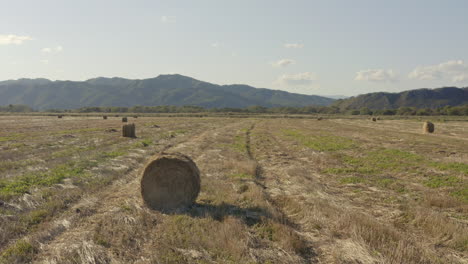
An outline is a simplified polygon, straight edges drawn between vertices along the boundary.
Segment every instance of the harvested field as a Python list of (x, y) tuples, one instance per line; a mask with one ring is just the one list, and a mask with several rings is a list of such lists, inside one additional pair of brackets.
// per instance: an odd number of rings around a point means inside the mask
[[(383, 120), (369, 123), (369, 118), (355, 119), (324, 119), (188, 117), (154, 117), (140, 116), (134, 120), (137, 138), (121, 137), (122, 124), (122, 118), (109, 115), (106, 121), (101, 117), (74, 116), (0, 116), (0, 263), (468, 263), (468, 121), (434, 121), (437, 130), (430, 134), (421, 133), (422, 120)], [(200, 171), (201, 189), (195, 204), (188, 209), (167, 213), (148, 208), (142, 199), (140, 186), (141, 172), (151, 157), (161, 152), (186, 154), (195, 162)]]

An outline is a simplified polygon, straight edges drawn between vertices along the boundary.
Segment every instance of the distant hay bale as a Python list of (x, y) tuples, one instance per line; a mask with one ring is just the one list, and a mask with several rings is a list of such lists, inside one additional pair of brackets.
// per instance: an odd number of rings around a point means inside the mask
[(377, 120), (377, 118), (376, 117), (373, 117), (372, 116), (371, 121), (376, 122)]
[(322, 117), (318, 117), (317, 120), (319, 121), (323, 119)]
[(132, 117), (137, 118), (139, 117), (136, 115)]
[(108, 117), (107, 116), (103, 116), (103, 118), (105, 121)]
[(178, 153), (161, 153), (151, 158), (150, 162), (146, 166), (142, 174), (141, 183), (141, 193), (145, 204), (151, 208), (158, 210), (169, 210), (188, 206), (194, 203), (200, 191), (200, 172), (196, 165), (188, 156)]
[(379, 117), (377, 117), (376, 120), (381, 120), (381, 118)]
[(424, 122), (423, 127), (423, 132), (426, 133), (433, 133), (435, 129), (435, 127), (433, 123), (426, 121), (428, 122)]
[(59, 118), (60, 118), (64, 117), (61, 115), (56, 116)]
[(122, 129), (122, 133), (123, 137), (137, 138), (136, 137), (135, 128), (135, 124), (131, 123), (133, 124), (129, 124), (123, 125)]
[(122, 120), (122, 122), (127, 122), (128, 121), (127, 117), (123, 117)]

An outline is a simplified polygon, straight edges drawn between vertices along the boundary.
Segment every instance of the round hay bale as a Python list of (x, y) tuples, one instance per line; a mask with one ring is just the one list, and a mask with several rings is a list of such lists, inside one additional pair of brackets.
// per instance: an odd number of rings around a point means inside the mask
[(169, 210), (188, 206), (194, 203), (200, 191), (200, 172), (196, 165), (188, 156), (178, 153), (160, 153), (153, 157), (146, 166), (142, 174), (141, 183), (141, 191), (142, 197), (146, 205), (153, 209), (160, 210)]
[(423, 132), (426, 133), (433, 133), (435, 129), (435, 127), (433, 123), (426, 121), (428, 122), (424, 122), (423, 127)]
[(123, 125), (122, 130), (122, 136), (125, 137), (136, 138), (136, 134), (135, 129), (136, 131), (135, 124), (131, 123), (133, 124), (127, 124)]
[(127, 117), (123, 117), (122, 120), (122, 122), (127, 122), (128, 121)]
[(373, 117), (372, 116), (371, 121), (376, 122), (377, 120), (377, 118), (376, 117)]
[(103, 118), (105, 121), (108, 117), (107, 116), (103, 116)]
[(64, 117), (61, 115), (56, 116), (59, 118), (60, 118)]
[(323, 119), (322, 117), (318, 117), (317, 120), (319, 121)]

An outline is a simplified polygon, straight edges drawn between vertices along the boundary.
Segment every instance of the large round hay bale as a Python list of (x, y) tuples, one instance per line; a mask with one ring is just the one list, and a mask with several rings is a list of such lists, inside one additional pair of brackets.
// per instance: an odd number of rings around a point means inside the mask
[(122, 126), (122, 136), (125, 137), (136, 138), (136, 134), (135, 129), (136, 131), (135, 124), (131, 123), (133, 124), (126, 124)]
[(105, 114), (103, 117), (104, 121), (105, 120), (108, 118)]
[(123, 117), (122, 120), (122, 122), (127, 122), (128, 121), (127, 117)]
[(428, 122), (424, 122), (423, 127), (423, 132), (426, 133), (433, 133), (435, 129), (435, 127), (433, 123), (426, 121)]
[(371, 121), (376, 122), (377, 120), (377, 118), (376, 117), (373, 117), (372, 116)]
[(188, 156), (178, 153), (162, 153), (153, 157), (146, 166), (142, 174), (141, 183), (141, 192), (144, 202), (151, 208), (158, 210), (169, 210), (188, 206), (194, 203), (200, 191), (200, 173), (196, 165)]

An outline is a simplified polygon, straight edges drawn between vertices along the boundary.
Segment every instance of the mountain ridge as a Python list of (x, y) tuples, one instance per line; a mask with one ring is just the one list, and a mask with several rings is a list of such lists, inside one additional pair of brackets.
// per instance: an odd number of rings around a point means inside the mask
[(311, 105), (324, 106), (330, 104), (335, 100), (320, 96), (291, 93), (285, 91), (257, 88), (242, 84), (220, 85), (214, 84), (178, 74), (165, 74), (153, 78), (143, 79), (127, 79), (119, 77), (98, 77), (82, 81), (75, 81), (61, 80), (53, 81), (41, 78), (37, 79), (21, 79), (4, 81), (0, 82), (0, 105), (15, 104), (24, 104), (40, 110), (47, 109), (71, 109), (92, 106), (117, 106), (130, 107), (136, 105), (150, 106), (165, 105), (174, 105), (178, 106), (187, 105), (201, 106), (206, 108), (223, 107), (242, 108), (254, 105), (259, 105), (267, 107), (294, 106), (298, 107)]
[(402, 107), (430, 108), (434, 108), (446, 106), (456, 106), (468, 104), (468, 87), (463, 88), (453, 87), (443, 87), (434, 89), (422, 88), (404, 91), (396, 93), (384, 92), (379, 92), (363, 94), (344, 99), (336, 100), (332, 105), (344, 110), (358, 109), (366, 107), (366, 108), (378, 110), (389, 109), (396, 109)]

